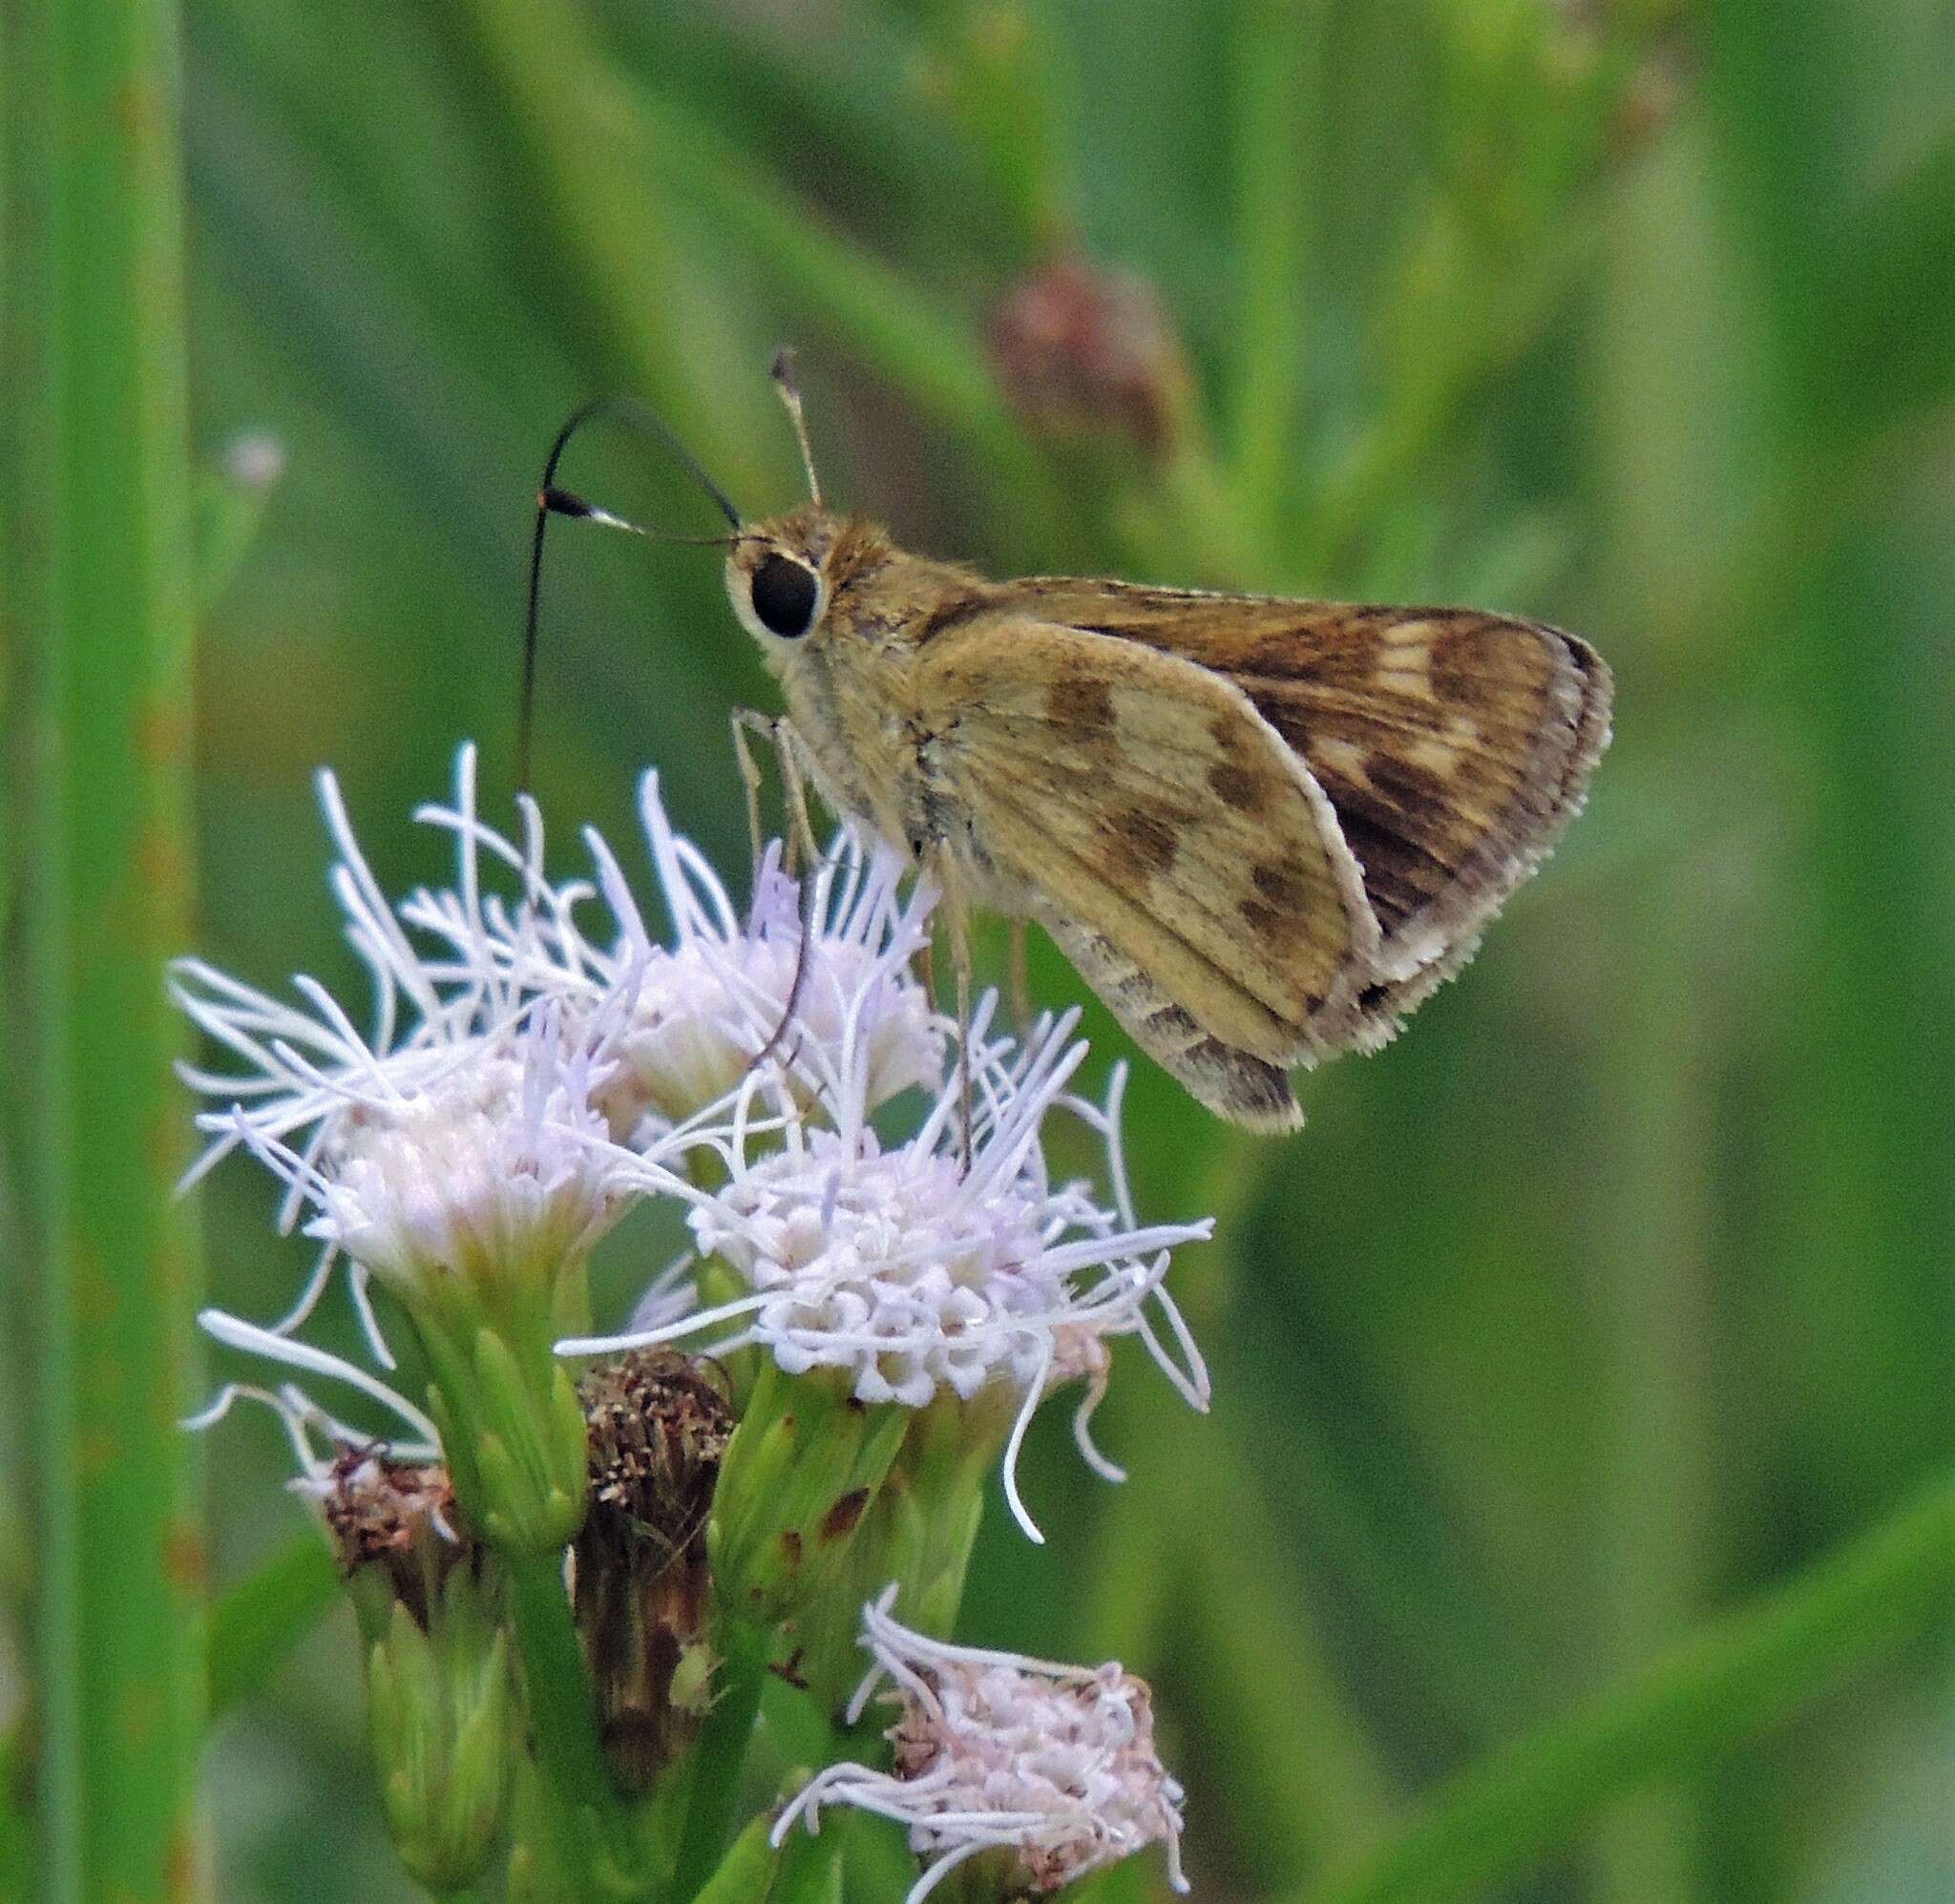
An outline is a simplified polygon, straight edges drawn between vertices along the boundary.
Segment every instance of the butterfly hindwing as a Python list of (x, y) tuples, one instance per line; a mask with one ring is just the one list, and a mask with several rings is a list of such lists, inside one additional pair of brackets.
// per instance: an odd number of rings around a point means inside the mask
[[(992, 863), (992, 878), (1016, 888), (1151, 1053), (1178, 1046), (1213, 1078), (1227, 1069), (1216, 1049), (1280, 1068), (1316, 1055), (1320, 1014), (1372, 973), (1378, 932), (1323, 791), (1240, 691), (1204, 669), (1139, 644), (1051, 623), (984, 618), (931, 643), (916, 676), (922, 722), (936, 735), (930, 763)], [(1250, 1094), (1272, 1099), (1269, 1082), (1258, 1078)]]

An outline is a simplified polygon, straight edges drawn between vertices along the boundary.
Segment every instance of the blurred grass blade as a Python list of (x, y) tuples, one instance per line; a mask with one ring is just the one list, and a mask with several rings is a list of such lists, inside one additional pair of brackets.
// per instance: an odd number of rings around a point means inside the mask
[(0, 1898), (28, 1897), (34, 1865), (32, 1800), (24, 1775), (26, 1723), (17, 1721), (15, 1730), (0, 1741)]
[(935, 424), (955, 433), (992, 466), (995, 476), (1049, 489), (1049, 481), (1006, 409), (974, 330), (888, 265), (851, 243), (810, 208), (797, 202), (727, 139), (674, 103), (645, 97), (643, 106), (652, 160), (668, 184), (694, 196), (726, 220), (769, 277), (809, 307)]
[(208, 1705), (212, 1721), (221, 1718), (242, 1697), (261, 1686), (280, 1661), (310, 1632), (335, 1601), (341, 1582), (325, 1541), (309, 1533), (221, 1595), (211, 1612)]
[(1053, 24), (1030, 7), (1007, 5), (949, 10), (924, 23), (917, 55), (912, 66), (910, 111), (941, 111), (962, 127), (971, 144), (983, 157), (998, 213), (991, 251), (999, 264), (1028, 267), (1041, 254), (1063, 249), (1077, 241), (1074, 191), (1065, 172), (1060, 128), (1063, 118)]
[[(1825, 346), (1807, 367), (1820, 422), (1830, 426), (1827, 443), (1877, 436), (1955, 398), (1955, 350), (1950, 350), (1945, 318), (1955, 292), (1955, 136), (1949, 136), (1871, 201), (1846, 230), (1835, 280), (1823, 294)], [(1842, 364), (1853, 367), (1851, 378), (1839, 374)]]
[(1290, 1570), (1238, 1450), (1207, 1449), (1188, 1464), (1183, 1498), (1204, 1497), (1208, 1506), (1189, 1534), (1199, 1556), (1193, 1568), (1177, 1568), (1188, 1644), (1203, 1661), (1203, 1707), (1218, 1741), (1229, 1741), (1229, 1784), (1240, 1840), (1256, 1850), (1258, 1867), (1275, 1883), (1293, 1865), (1342, 1868), (1386, 1837), (1392, 1794), (1377, 1751), (1352, 1707), (1316, 1607)]
[(536, 6), (533, 0), (471, 0), (457, 12), (464, 29), (453, 42), (478, 72), (483, 94), (497, 104), (496, 136), (482, 145), (488, 160), (504, 166), (506, 209), (537, 246), (542, 262), (576, 289), (562, 303), (563, 322), (593, 329), (584, 353), (588, 361), (612, 366), (664, 413), (683, 440), (697, 442), (706, 435), (710, 383), (687, 370), (701, 368), (697, 342), (686, 337), (676, 295), (677, 267), (668, 235), (670, 209), (646, 194), (633, 167), (620, 162), (630, 151), (632, 100), (615, 69), (601, 57), (580, 9)]
[(198, 1267), (187, 1216), (171, 1195), (186, 1129), (168, 1067), (178, 1041), (162, 997), (159, 964), (187, 939), (190, 566), (176, 10), (163, 0), (53, 0), (27, 15), (8, 52), (13, 100), (35, 114), (38, 136), (13, 143), (14, 273), (38, 281), (32, 321), (13, 331), (21, 387), (41, 391), (40, 408), (13, 438), (12, 527), (33, 526), (18, 586), (23, 627), (33, 629), (27, 973), (32, 1057), (8, 1081), (29, 1093), (27, 1198), (38, 1274), (39, 1704), (43, 1898), (185, 1899), (200, 1891), (193, 1809), (202, 1687), (201, 1558), (191, 1443), (176, 1427), (193, 1392)]
[(196, 596), (199, 609), (207, 613), (221, 598), (256, 539), (270, 495), (283, 470), (284, 453), (274, 438), (253, 435), (240, 438), (227, 447), (219, 462), (198, 471), (193, 503)]
[[(752, 157), (704, 118), (662, 94), (625, 88), (586, 44), (567, 10), (514, 6), (511, 0), (469, 0), (467, 44), (557, 204), (558, 246), (594, 255), (576, 266), (596, 323), (608, 337), (628, 342), (653, 324), (667, 337), (664, 348), (620, 343), (625, 362), (643, 364), (644, 374), (688, 357), (683, 325), (673, 322), (668, 274), (653, 268), (644, 241), (625, 238), (647, 220), (646, 176), (662, 187), (667, 199), (721, 221), (758, 269), (914, 403), (923, 415), (983, 458), (1004, 503), (1030, 516), (1041, 494), (1050, 501), (1050, 478), (1005, 408), (975, 332), (888, 265), (836, 232), (814, 208), (797, 201)], [(679, 427), (702, 395), (674, 388), (669, 367), (652, 389), (672, 399)], [(599, 164), (589, 149), (594, 87), (611, 146)], [(548, 46), (552, 84), (539, 79), (538, 46)]]
[(1918, 1632), (1923, 1622), (1945, 1612), (1955, 1581), (1955, 1478), (1951, 1476), (1903, 1506), (1877, 1528), (1736, 1614), (1713, 1623), (1649, 1672), (1519, 1743), (1455, 1783), (1399, 1837), (1352, 1875), (1308, 1894), (1314, 1904), (1386, 1904), (1386, 1900), (1460, 1898), (1558, 1850), (1575, 1829), (1608, 1803), (1658, 1775), (1687, 1771), (1812, 1697), (1848, 1663)]
[(1304, 345), (1302, 298), (1310, 213), (1306, 198), (1319, 172), (1305, 147), (1316, 97), (1327, 9), (1317, 0), (1240, 0), (1234, 10), (1233, 48), (1238, 102), (1234, 115), (1235, 217), (1241, 250), (1241, 293), (1231, 450), (1236, 488), (1257, 547), (1272, 546), (1281, 523), (1302, 379)]

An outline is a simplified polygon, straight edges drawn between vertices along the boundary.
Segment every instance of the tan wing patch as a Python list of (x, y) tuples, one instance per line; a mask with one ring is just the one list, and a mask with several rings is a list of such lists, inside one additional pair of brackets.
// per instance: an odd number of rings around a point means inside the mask
[[(929, 775), (941, 782), (950, 807), (968, 816), (973, 848), (1008, 903), (1022, 894), (1042, 921), (1079, 929), (1070, 951), (1098, 988), (1110, 987), (1115, 957), (1187, 1015), (1196, 1037), (1275, 1067), (1299, 1061), (1320, 1048), (1314, 1021), (1328, 1000), (1372, 973), (1377, 929), (1324, 794), (1249, 702), (1225, 680), (1171, 657), (1093, 634), (1012, 618), (948, 632), (926, 650), (916, 679)], [(1141, 1040), (1150, 1048), (1183, 1038), (1188, 1028), (1161, 1026)], [(1085, 936), (1104, 942), (1108, 955), (1077, 951)]]

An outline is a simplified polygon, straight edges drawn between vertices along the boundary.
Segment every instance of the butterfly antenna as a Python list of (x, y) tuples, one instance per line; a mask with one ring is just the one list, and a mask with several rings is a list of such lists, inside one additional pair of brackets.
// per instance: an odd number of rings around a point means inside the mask
[(537, 490), (528, 582), (515, 754), (515, 776), (518, 792), (529, 792), (542, 567), (547, 527), (552, 514), (588, 520), (650, 539), (695, 545), (725, 545), (733, 536), (690, 536), (641, 526), (591, 504), (557, 483), (557, 469), (571, 441), (585, 425), (601, 417), (621, 422), (659, 442), (723, 513), (736, 536), (743, 527), (741, 515), (730, 499), (661, 416), (628, 398), (605, 397), (584, 405), (564, 423), (553, 442)]
[(770, 373), (792, 422), (809, 484), (811, 500), (817, 508), (822, 507), (822, 497), (804, 412), (803, 401), (796, 372), (795, 354), (790, 347), (782, 347), (775, 355)]

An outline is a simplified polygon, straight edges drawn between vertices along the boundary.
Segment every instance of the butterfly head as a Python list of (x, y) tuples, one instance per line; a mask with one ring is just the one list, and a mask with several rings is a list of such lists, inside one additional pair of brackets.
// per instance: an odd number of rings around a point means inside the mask
[(743, 528), (728, 549), (725, 581), (735, 616), (772, 659), (811, 634), (825, 617), (831, 593), (830, 558), (836, 549), (838, 522), (814, 504), (808, 504), (781, 516)]

